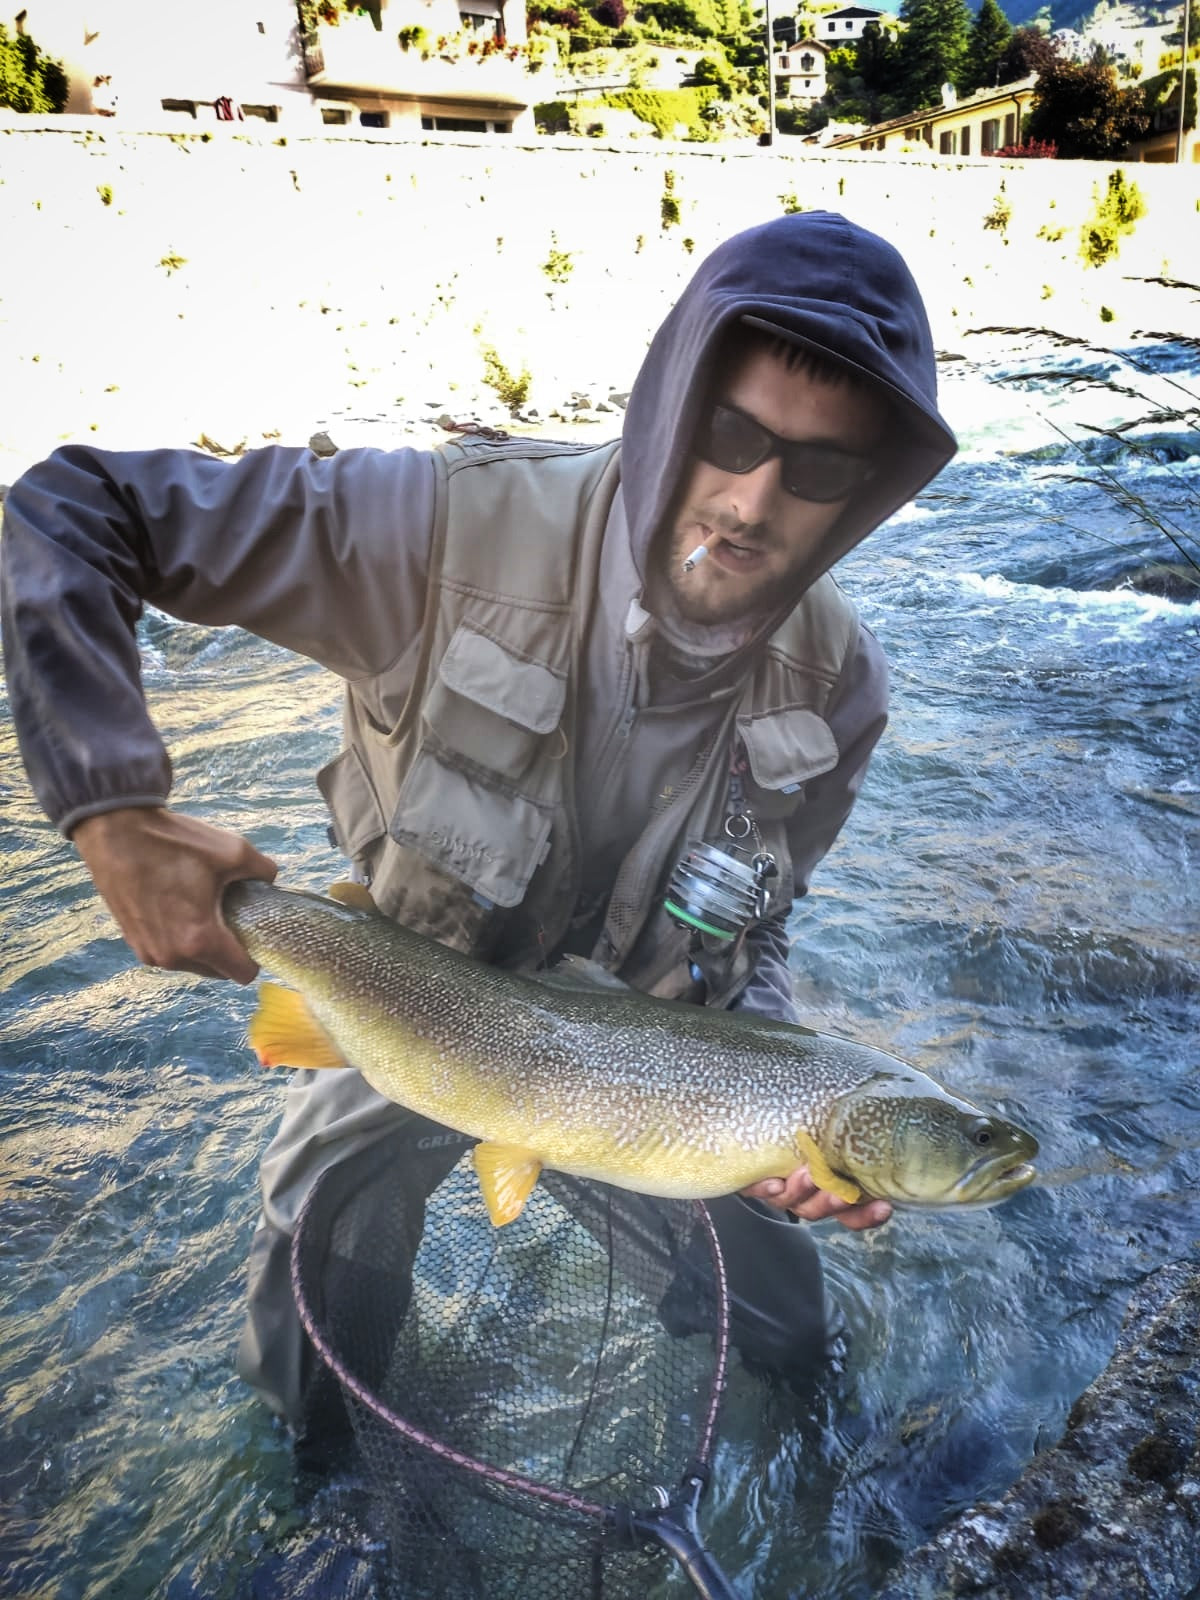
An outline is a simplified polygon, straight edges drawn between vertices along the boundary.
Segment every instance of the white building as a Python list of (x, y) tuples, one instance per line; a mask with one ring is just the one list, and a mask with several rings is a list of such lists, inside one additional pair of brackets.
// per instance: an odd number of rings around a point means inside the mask
[(864, 7), (850, 6), (821, 16), (817, 29), (819, 39), (828, 46), (835, 48), (857, 43), (862, 37), (867, 25), (873, 22), (878, 24), (883, 31), (894, 28), (895, 19), (892, 13)]
[(827, 46), (811, 39), (804, 39), (775, 56), (773, 67), (777, 97), (811, 104), (824, 96), (827, 87), (826, 68)]
[(67, 112), (111, 116), (145, 127), (249, 119), (321, 126), (399, 127), (505, 132), (533, 127), (532, 103), (545, 96), (528, 56), (523, 0), (381, 0), (360, 12), (314, 0), (311, 26), (302, 33), (295, 0), (207, 0), (202, 9), (187, 0), (28, 0), (18, 13), (1, 17), (10, 33), (26, 32), (45, 53), (61, 60), (71, 82)]

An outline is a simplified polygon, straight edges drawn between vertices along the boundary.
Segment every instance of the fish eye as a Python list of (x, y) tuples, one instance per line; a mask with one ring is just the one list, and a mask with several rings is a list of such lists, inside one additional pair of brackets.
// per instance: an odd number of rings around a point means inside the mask
[(991, 1129), (986, 1126), (978, 1127), (973, 1136), (973, 1142), (980, 1147), (985, 1147), (991, 1144), (993, 1137)]

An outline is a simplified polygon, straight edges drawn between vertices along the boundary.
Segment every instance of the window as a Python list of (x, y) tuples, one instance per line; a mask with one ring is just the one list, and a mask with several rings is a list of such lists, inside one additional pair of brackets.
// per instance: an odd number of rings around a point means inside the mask
[(982, 126), (981, 135), (981, 153), (991, 153), (1000, 147), (1000, 122), (998, 118), (985, 121)]
[(321, 111), (322, 121), (325, 125), (337, 125), (344, 126), (348, 124), (350, 119), (350, 112), (348, 108), (322, 107)]
[(836, 32), (836, 23), (832, 21), (827, 24), (827, 31), (831, 33), (831, 34)]
[(460, 0), (460, 24), (463, 30), (484, 37), (502, 38), (504, 33), (502, 15), (499, 0)]
[(422, 115), (421, 122), (423, 130), (432, 131), (485, 133), (511, 133), (511, 123), (495, 122), (469, 118)]
[(270, 123), (276, 123), (279, 119), (279, 107), (271, 105), (254, 105), (242, 103), (241, 110), (245, 119), (260, 119)]
[(961, 131), (959, 146), (959, 153), (965, 156), (970, 155), (971, 151), (971, 130), (969, 126), (964, 126)]
[(800, 59), (800, 70), (806, 73), (813, 73), (815, 66), (815, 59), (810, 52), (805, 52)]
[(785, 71), (789, 70), (790, 64), (790, 57), (786, 54), (782, 54), (779, 58), (779, 65), (781, 69)]
[(359, 112), (359, 120), (362, 127), (369, 128), (375, 128), (381, 129), (389, 127), (389, 112), (379, 110), (369, 111), (364, 110)]
[(956, 134), (952, 131), (940, 133), (939, 140), (939, 154), (950, 155), (956, 154)]
[(482, 16), (472, 13), (462, 12), (460, 18), (463, 30), (484, 37), (500, 38), (502, 35), (500, 18)]

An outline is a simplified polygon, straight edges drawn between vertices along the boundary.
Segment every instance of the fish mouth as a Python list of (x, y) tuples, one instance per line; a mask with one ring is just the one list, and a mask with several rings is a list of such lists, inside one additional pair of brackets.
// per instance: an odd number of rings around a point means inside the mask
[(969, 1169), (950, 1191), (948, 1198), (952, 1203), (986, 1205), (1005, 1198), (1032, 1183), (1037, 1175), (1035, 1166), (1029, 1161), (1019, 1161), (997, 1169), (982, 1161)]

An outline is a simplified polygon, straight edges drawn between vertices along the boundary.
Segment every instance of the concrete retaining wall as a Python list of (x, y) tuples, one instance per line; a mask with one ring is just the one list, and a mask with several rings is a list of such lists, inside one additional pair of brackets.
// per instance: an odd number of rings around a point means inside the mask
[(465, 412), (493, 395), (483, 381), (488, 348), (511, 373), (532, 372), (531, 402), (545, 408), (573, 387), (628, 388), (649, 337), (701, 255), (727, 234), (795, 206), (836, 209), (894, 240), (905, 252), (926, 295), (939, 347), (952, 352), (970, 327), (1031, 324), (1111, 344), (1140, 329), (1200, 335), (1195, 263), (1200, 260), (1197, 176), (1190, 168), (1130, 166), (1146, 208), (1115, 260), (1096, 270), (1079, 259), (1080, 232), (1113, 168), (1099, 164), (836, 157), (752, 147), (644, 145), (619, 149), (582, 141), (524, 143), (499, 137), (279, 136), (276, 130), (141, 134), (85, 118), (0, 122), (0, 351), (5, 379), (0, 429), (0, 480), (69, 437), (119, 446), (188, 441), (200, 433), (301, 442), (330, 415), (398, 420), (434, 406)]

